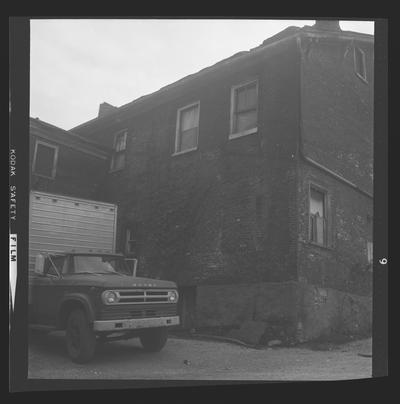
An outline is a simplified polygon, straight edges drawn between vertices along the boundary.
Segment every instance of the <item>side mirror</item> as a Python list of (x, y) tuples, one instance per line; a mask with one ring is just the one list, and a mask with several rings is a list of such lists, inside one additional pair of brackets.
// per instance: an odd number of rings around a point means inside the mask
[(38, 254), (36, 257), (35, 266), (34, 272), (40, 275), (43, 275), (44, 271), (44, 266), (45, 258), (42, 254)]
[(135, 277), (136, 277), (136, 273), (137, 269), (138, 261), (136, 258), (125, 258), (126, 263), (127, 261), (128, 266), (133, 268), (132, 272), (132, 276)]

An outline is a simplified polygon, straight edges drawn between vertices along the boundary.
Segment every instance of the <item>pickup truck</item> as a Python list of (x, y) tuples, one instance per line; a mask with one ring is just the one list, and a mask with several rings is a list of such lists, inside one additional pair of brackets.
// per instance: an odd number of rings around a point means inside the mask
[(66, 330), (65, 338), (68, 354), (73, 361), (80, 363), (89, 361), (93, 357), (97, 343), (120, 339), (139, 338), (144, 349), (151, 352), (160, 351), (166, 343), (169, 327), (180, 324), (177, 312), (178, 294), (176, 284), (173, 282), (132, 276), (133, 268), (122, 254), (113, 254), (71, 252), (55, 254), (38, 254), (34, 271), (29, 274), (29, 321), (31, 327), (47, 331), (54, 330)]

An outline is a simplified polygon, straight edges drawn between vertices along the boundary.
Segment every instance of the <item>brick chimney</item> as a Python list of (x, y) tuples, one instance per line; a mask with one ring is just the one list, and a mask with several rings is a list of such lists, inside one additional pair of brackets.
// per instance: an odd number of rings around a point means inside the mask
[(99, 107), (98, 117), (102, 117), (109, 114), (118, 108), (106, 102), (103, 102)]
[(339, 24), (339, 20), (316, 20), (315, 25), (314, 23), (313, 28), (318, 30), (325, 31), (341, 31), (340, 25)]

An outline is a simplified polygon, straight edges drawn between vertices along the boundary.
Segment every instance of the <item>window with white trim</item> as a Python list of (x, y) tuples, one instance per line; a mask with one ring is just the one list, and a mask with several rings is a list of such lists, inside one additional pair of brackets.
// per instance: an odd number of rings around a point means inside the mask
[(110, 170), (115, 171), (123, 169), (125, 166), (125, 159), (127, 135), (127, 130), (117, 132), (114, 137), (113, 153), (111, 161), (111, 165)]
[(309, 214), (310, 224), (309, 228), (309, 232), (310, 242), (325, 246), (327, 245), (327, 231), (326, 208), (326, 193), (320, 190), (310, 186)]
[(199, 122), (200, 103), (198, 102), (178, 109), (177, 114), (177, 125), (175, 143), (175, 153), (178, 153), (186, 151), (195, 150), (198, 144)]
[(366, 67), (365, 54), (360, 48), (356, 47), (354, 49), (354, 65), (356, 74), (365, 81), (367, 80), (366, 73)]
[(56, 167), (58, 152), (58, 146), (53, 145), (40, 141), (36, 141), (33, 162), (33, 166), (32, 170), (34, 174), (52, 179), (55, 178), (56, 172)]
[(253, 133), (257, 131), (258, 113), (258, 84), (256, 80), (248, 83), (232, 87), (231, 94), (231, 128), (230, 137), (234, 137)]

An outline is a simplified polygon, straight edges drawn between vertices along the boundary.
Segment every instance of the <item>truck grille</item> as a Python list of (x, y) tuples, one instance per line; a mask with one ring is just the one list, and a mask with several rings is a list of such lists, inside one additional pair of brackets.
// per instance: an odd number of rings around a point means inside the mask
[(134, 303), (168, 303), (168, 296), (169, 290), (115, 290), (119, 298), (118, 304)]
[(99, 320), (115, 320), (128, 319), (141, 318), (160, 317), (177, 316), (177, 304), (168, 303), (166, 304), (160, 304), (156, 305), (152, 304), (128, 304), (120, 306), (116, 305), (105, 306), (101, 311), (99, 315)]

